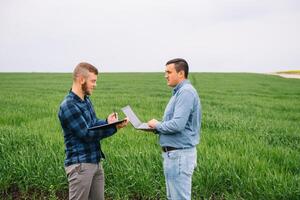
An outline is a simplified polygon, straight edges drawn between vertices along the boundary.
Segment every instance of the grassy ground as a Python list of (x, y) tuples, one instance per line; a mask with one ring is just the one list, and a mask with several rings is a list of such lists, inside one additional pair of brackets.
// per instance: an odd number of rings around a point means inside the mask
[[(203, 111), (203, 119), (201, 135), (201, 142), (198, 146), (198, 166), (193, 177), (193, 199), (300, 199), (300, 80), (282, 78), (275, 76), (252, 74), (192, 73), (189, 78), (200, 94)], [(71, 85), (71, 74), (15, 74), (1, 73), (0, 78), (0, 188), (0, 198), (11, 199), (19, 198), (28, 199), (63, 199), (67, 197), (67, 182), (63, 168), (64, 146), (62, 133), (57, 116), (58, 107)], [(101, 142), (107, 157), (104, 166), (106, 177), (106, 198), (111, 199), (165, 199), (165, 190), (161, 159), (161, 152), (155, 135), (138, 131), (129, 126)], [(104, 118), (115, 109), (119, 109), (129, 103), (143, 121), (153, 118), (161, 118), (171, 93), (161, 73), (106, 73), (99, 76), (98, 87), (92, 97), (96, 112), (100, 118)]]

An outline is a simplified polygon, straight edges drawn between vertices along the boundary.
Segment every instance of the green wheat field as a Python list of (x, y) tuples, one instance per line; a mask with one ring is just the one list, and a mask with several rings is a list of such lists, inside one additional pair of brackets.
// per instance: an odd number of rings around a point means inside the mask
[[(262, 199), (267, 200), (278, 199), (293, 200), (300, 199), (300, 79), (286, 79), (277, 76), (247, 73), (191, 73), (189, 78), (199, 93), (201, 100), (203, 117), (200, 143), (197, 147), (198, 151), (198, 165), (193, 177), (193, 199)], [(67, 199), (68, 187), (63, 165), (65, 155), (62, 131), (57, 117), (58, 107), (72, 85), (72, 73), (0, 73), (0, 199)], [(111, 137), (100, 142), (107, 158), (103, 163), (106, 178), (105, 195), (107, 199), (148, 199), (166, 199), (161, 153), (157, 136), (151, 133), (138, 131), (129, 125)], [(166, 84), (163, 73), (101, 73), (98, 78), (96, 89), (91, 97), (97, 114), (99, 118), (104, 118), (116, 108), (120, 117), (125, 117), (120, 108), (129, 104), (143, 122), (153, 118), (161, 119), (166, 105), (171, 95), (171, 89)]]

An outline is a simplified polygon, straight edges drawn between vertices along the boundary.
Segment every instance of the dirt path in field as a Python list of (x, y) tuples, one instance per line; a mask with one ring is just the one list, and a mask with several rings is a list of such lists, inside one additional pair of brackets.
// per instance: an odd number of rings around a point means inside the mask
[(282, 76), (280, 77), (287, 78), (291, 78), (300, 79), (300, 74), (284, 74), (274, 73), (270, 73), (273, 75)]

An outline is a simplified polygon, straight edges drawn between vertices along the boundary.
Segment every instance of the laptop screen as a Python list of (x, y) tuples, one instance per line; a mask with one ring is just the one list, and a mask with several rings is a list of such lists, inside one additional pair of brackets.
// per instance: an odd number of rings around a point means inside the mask
[(132, 124), (135, 128), (137, 128), (142, 124), (141, 122), (135, 114), (129, 105), (123, 108), (122, 109), (122, 110), (129, 119)]

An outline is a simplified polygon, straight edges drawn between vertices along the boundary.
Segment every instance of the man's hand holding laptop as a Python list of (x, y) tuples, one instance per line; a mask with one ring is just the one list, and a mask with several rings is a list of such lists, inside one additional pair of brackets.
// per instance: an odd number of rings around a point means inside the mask
[(157, 124), (158, 122), (159, 124), (159, 121), (155, 119), (153, 119), (147, 122), (147, 123), (149, 127), (155, 129)]

